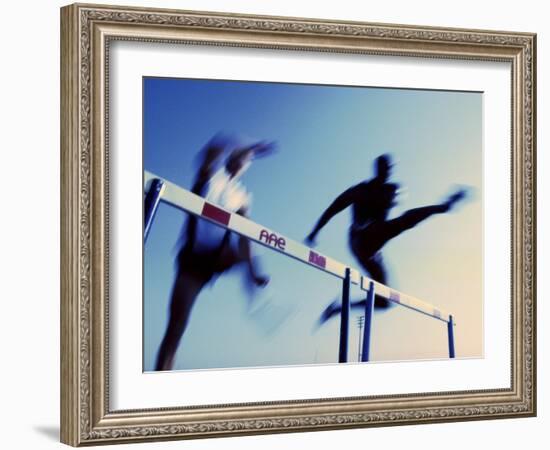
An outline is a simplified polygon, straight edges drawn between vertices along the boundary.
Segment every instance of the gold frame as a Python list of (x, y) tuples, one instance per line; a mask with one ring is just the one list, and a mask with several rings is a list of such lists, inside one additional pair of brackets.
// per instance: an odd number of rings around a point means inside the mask
[[(61, 441), (73, 446), (172, 439), (318, 430), (449, 421), (534, 416), (536, 412), (536, 337), (535, 332), (536, 190), (535, 139), (536, 34), (457, 29), (275, 17), (75, 4), (61, 8)], [(114, 411), (109, 410), (108, 371), (108, 281), (107, 198), (108, 126), (106, 65), (110, 41), (117, 39), (302, 50), (477, 60), (507, 61), (512, 65), (512, 139), (512, 211), (511, 386), (507, 389), (310, 400), (148, 410)]]

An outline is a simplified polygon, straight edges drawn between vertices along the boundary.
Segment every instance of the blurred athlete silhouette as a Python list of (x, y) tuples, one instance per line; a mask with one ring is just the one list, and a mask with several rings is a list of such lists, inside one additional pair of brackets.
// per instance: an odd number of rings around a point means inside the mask
[[(352, 252), (361, 266), (374, 280), (387, 285), (387, 273), (382, 257), (381, 250), (387, 242), (432, 216), (450, 211), (456, 203), (465, 197), (466, 190), (459, 190), (452, 195), (443, 203), (409, 210), (397, 218), (388, 220), (389, 211), (396, 205), (396, 198), (399, 185), (389, 181), (392, 165), (391, 156), (384, 154), (375, 159), (375, 177), (351, 187), (337, 197), (321, 216), (311, 233), (307, 236), (306, 241), (311, 246), (315, 245), (315, 239), (320, 230), (336, 215), (348, 207), (352, 206), (352, 224), (349, 229), (349, 244)], [(327, 307), (320, 318), (320, 323), (323, 323), (342, 310), (338, 300)], [(383, 297), (375, 296), (375, 309), (386, 309), (392, 304)], [(352, 308), (365, 307), (365, 300), (350, 303)]]
[[(194, 303), (203, 288), (221, 274), (238, 265), (245, 264), (247, 269), (247, 281), (249, 285), (264, 286), (269, 282), (269, 277), (259, 274), (251, 252), (249, 240), (212, 223), (198, 218), (190, 214), (183, 228), (177, 260), (177, 272), (171, 295), (168, 325), (157, 355), (155, 370), (171, 370), (179, 343), (188, 323)], [(251, 197), (239, 180), (255, 158), (270, 154), (274, 149), (275, 143), (262, 141), (246, 146), (236, 146), (228, 136), (216, 135), (200, 153), (199, 168), (191, 191), (210, 202), (220, 206), (229, 211), (245, 216), (249, 212)], [(229, 155), (221, 165), (222, 160), (229, 150)]]

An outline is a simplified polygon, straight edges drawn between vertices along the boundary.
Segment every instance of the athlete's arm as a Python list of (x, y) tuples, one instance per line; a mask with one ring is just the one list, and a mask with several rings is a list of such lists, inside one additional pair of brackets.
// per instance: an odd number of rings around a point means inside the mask
[[(257, 267), (252, 256), (250, 241), (247, 237), (239, 236), (238, 244), (239, 248), (239, 253), (244, 256), (249, 274), (250, 277), (254, 283), (258, 286), (263, 286), (267, 285), (269, 281), (269, 277), (265, 275), (259, 275)], [(235, 213), (247, 217), (248, 210), (246, 207), (242, 207)]]
[(313, 244), (318, 233), (334, 216), (353, 204), (355, 198), (358, 192), (358, 186), (353, 186), (338, 196), (324, 212), (318, 221), (311, 233), (307, 236), (306, 240), (309, 244)]

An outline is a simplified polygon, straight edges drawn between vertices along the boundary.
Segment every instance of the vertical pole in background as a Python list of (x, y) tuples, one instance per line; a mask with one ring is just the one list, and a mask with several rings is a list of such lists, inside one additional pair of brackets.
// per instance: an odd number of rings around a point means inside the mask
[(453, 317), (454, 316), (450, 315), (449, 320), (447, 324), (448, 330), (449, 355), (450, 358), (455, 358), (455, 354), (454, 333), (454, 322)]
[(375, 291), (374, 284), (372, 281), (369, 283), (369, 287), (365, 304), (365, 320), (363, 342), (363, 348), (361, 360), (363, 362), (368, 362), (370, 355), (371, 330), (374, 305)]
[(350, 269), (346, 267), (345, 276), (343, 282), (342, 303), (340, 332), (339, 355), (339, 363), (345, 363), (348, 359), (348, 349), (349, 327), (350, 305), (350, 286), (351, 282), (350, 273)]
[(151, 182), (150, 188), (145, 197), (144, 204), (144, 242), (145, 242), (153, 221), (154, 217), (159, 205), (162, 193), (164, 191), (165, 185), (163, 181), (159, 179), (155, 178)]
[(361, 361), (362, 355), (362, 348), (361, 350), (362, 342), (362, 331), (364, 323), (365, 317), (366, 316), (359, 316), (357, 320), (358, 324), (359, 331), (358, 336), (358, 362)]

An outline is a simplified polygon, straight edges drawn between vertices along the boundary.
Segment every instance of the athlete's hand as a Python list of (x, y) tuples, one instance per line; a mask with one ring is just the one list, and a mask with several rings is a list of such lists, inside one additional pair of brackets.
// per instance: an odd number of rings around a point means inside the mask
[(306, 245), (307, 245), (310, 247), (314, 247), (318, 244), (317, 243), (315, 239), (315, 235), (311, 234), (307, 236), (304, 241)]
[(262, 157), (267, 156), (275, 152), (277, 147), (277, 143), (273, 140), (272, 142), (264, 140), (257, 143), (251, 146), (250, 149), (252, 152), (254, 157)]
[(253, 277), (253, 282), (259, 287), (266, 287), (270, 280), (271, 279), (267, 276), (257, 275)]

